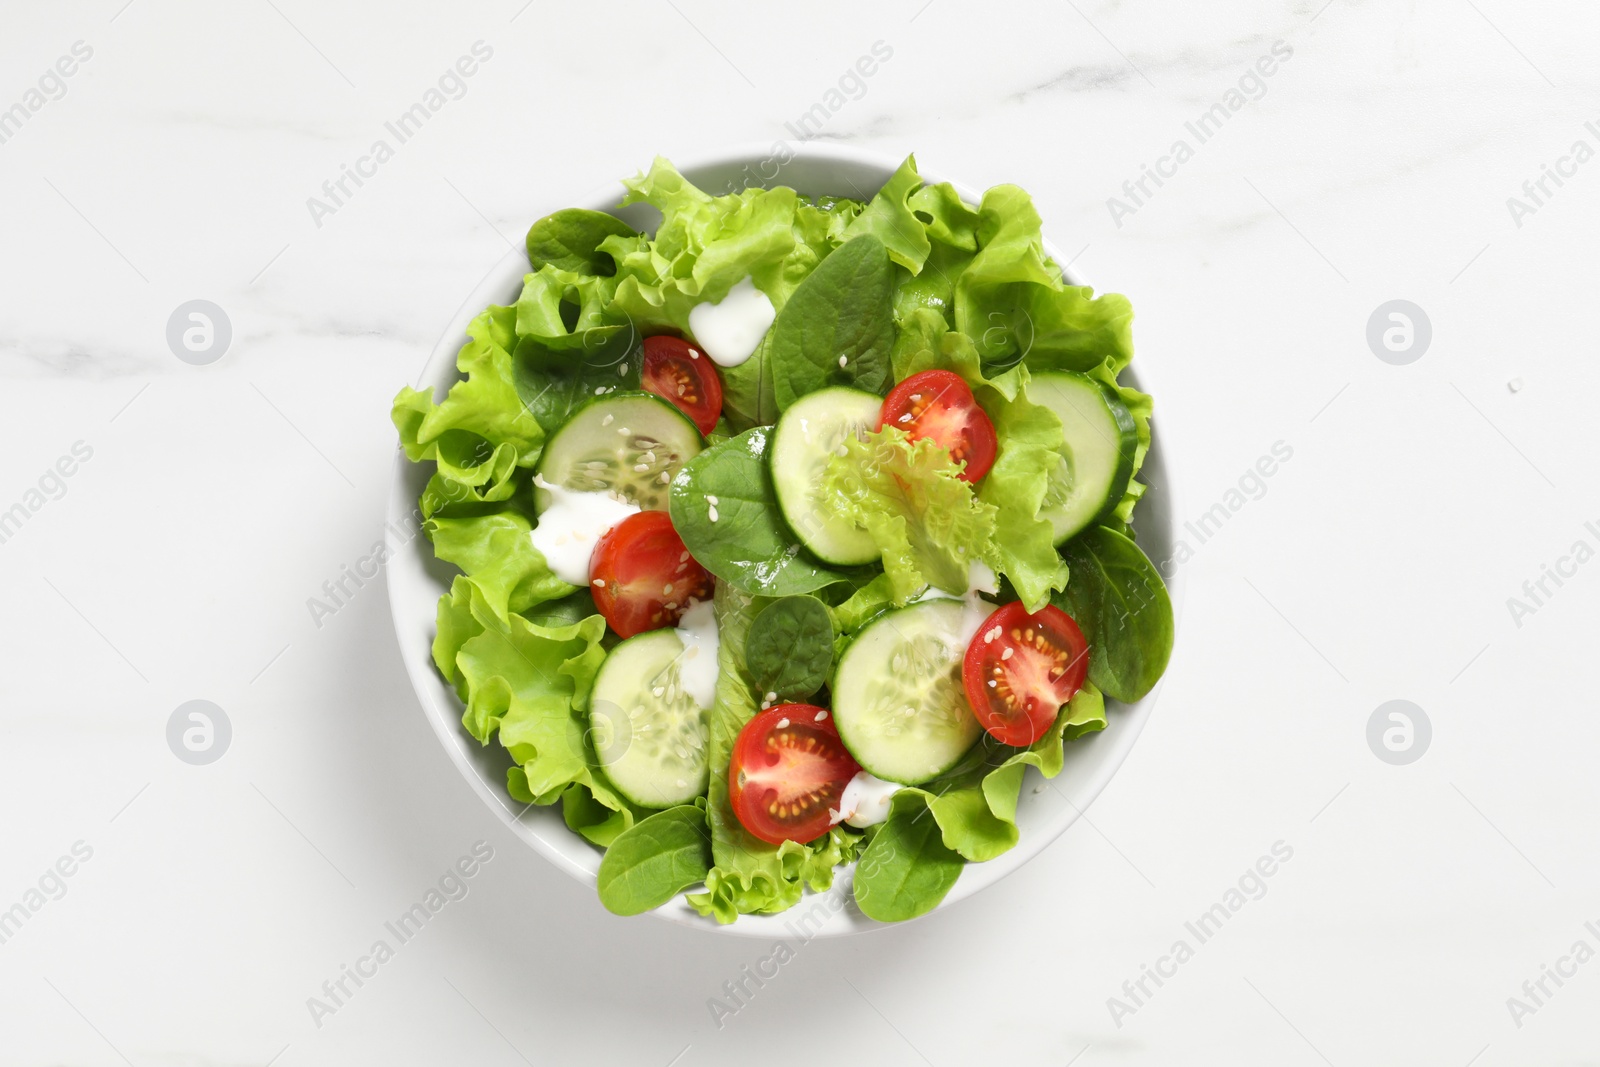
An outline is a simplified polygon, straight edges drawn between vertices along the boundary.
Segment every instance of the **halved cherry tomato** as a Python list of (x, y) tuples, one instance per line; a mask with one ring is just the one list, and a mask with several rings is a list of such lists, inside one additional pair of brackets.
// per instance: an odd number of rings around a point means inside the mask
[(1008, 745), (1027, 746), (1042, 737), (1057, 717), (1060, 708), (1081, 688), (1088, 669), (1088, 642), (1077, 625), (1067, 614), (1050, 604), (1030, 616), (1019, 602), (1012, 602), (991, 613), (969, 645), (963, 664), (964, 690), (978, 720), (994, 738)]
[(710, 433), (719, 419), (723, 402), (722, 386), (717, 371), (706, 354), (680, 338), (663, 335), (644, 338), (643, 345), (642, 389), (669, 400), (694, 422), (702, 434)]
[(728, 781), (731, 806), (740, 823), (753, 835), (773, 845), (788, 840), (804, 843), (826, 834), (831, 826), (829, 808), (837, 808), (845, 786), (861, 769), (844, 747), (827, 710), (808, 704), (783, 704), (756, 715), (743, 726), (731, 755)]
[(966, 464), (959, 477), (974, 484), (990, 470), (996, 456), (997, 440), (993, 423), (977, 402), (965, 381), (951, 371), (930, 370), (912, 376), (895, 387), (884, 401), (877, 430), (887, 425), (904, 430), (913, 439), (930, 438), (949, 452), (953, 462)]
[(649, 630), (675, 625), (691, 602), (711, 599), (714, 578), (690, 556), (665, 511), (646, 511), (630, 516), (611, 528), (600, 539), (591, 558), (591, 592), (596, 606), (614, 632), (624, 639)]

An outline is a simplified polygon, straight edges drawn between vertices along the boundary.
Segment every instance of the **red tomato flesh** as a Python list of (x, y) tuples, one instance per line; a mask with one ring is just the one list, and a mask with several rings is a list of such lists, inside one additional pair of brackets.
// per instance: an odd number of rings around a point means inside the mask
[(690, 556), (665, 511), (647, 511), (632, 515), (603, 534), (591, 558), (591, 592), (596, 605), (612, 630), (624, 639), (652, 629), (674, 626), (692, 602), (711, 599), (714, 578)]
[(992, 468), (997, 450), (997, 440), (993, 423), (977, 402), (967, 383), (952, 371), (930, 370), (911, 376), (894, 388), (884, 402), (877, 429), (893, 426), (906, 432), (912, 439), (929, 438), (947, 450), (955, 464), (966, 464), (958, 476), (974, 484)]
[(643, 346), (642, 388), (666, 399), (692, 420), (703, 435), (711, 432), (719, 419), (723, 402), (722, 386), (716, 369), (706, 354), (680, 338), (662, 335), (644, 338)]
[(1019, 602), (1012, 602), (991, 613), (969, 645), (963, 664), (963, 684), (977, 719), (992, 736), (1007, 745), (1026, 746), (1041, 738), (1053, 723), (1062, 707), (1081, 687), (1088, 671), (1088, 643), (1077, 624), (1064, 612), (1050, 604), (1030, 616)]
[(741, 730), (731, 755), (728, 783), (731, 806), (740, 823), (753, 835), (773, 845), (789, 840), (805, 843), (826, 834), (832, 825), (828, 809), (837, 808), (845, 786), (861, 769), (844, 747), (828, 712), (818, 706), (786, 703), (755, 715)]

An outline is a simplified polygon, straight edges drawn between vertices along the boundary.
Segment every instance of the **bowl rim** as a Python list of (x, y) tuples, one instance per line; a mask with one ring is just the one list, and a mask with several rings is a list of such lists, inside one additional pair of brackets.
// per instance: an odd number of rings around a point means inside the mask
[[(490, 778), (483, 765), (485, 753), (461, 726), (461, 701), (434, 668), (431, 653), (433, 607), (449, 584), (443, 573), (453, 569), (436, 561), (417, 520), (415, 504), (422, 464), (412, 464), (398, 447), (387, 508), (388, 536), (397, 540), (385, 567), (385, 587), (396, 637), (414, 693), (451, 762), (508, 829), (561, 870), (586, 885), (594, 886), (601, 851), (565, 826), (555, 808), (514, 805), (502, 780)], [(1066, 771), (1054, 781), (1069, 810), (1023, 832), (1016, 846), (991, 861), (967, 864), (947, 896), (923, 918), (970, 897), (1021, 867), (1072, 826), (1117, 773), (1144, 727), (1166, 682), (1165, 676), (1149, 694), (1131, 705), (1108, 702), (1117, 712), (1111, 728), (1069, 746), (1067, 764), (1088, 763), (1081, 778), (1065, 783)], [(736, 923), (721, 925), (694, 912), (682, 893), (649, 914), (700, 929), (751, 937), (842, 936), (905, 923), (882, 924), (859, 913), (849, 892), (853, 866), (836, 869), (834, 887), (821, 895), (808, 890), (793, 910), (771, 915), (741, 915)], [(900, 165), (893, 157), (837, 143), (777, 141), (770, 144), (745, 143), (694, 156), (677, 166), (696, 185), (712, 174), (742, 173), (784, 157), (773, 177), (760, 174), (748, 186), (788, 185), (788, 167), (811, 172), (880, 173), (868, 196)], [(453, 312), (413, 383), (430, 390), (436, 398), (459, 376), (454, 361), (469, 322), (488, 304), (513, 301), (528, 270), (525, 251), (514, 247), (489, 268)], [(1169, 442), (1152, 421), (1152, 442), (1141, 477), (1150, 487), (1134, 527), (1173, 546), (1178, 540), (1178, 484)], [(581, 207), (617, 214), (625, 188), (617, 181), (548, 210)], [(1163, 574), (1178, 625), (1186, 582), (1182, 567)], [(963, 183), (919, 167), (925, 182), (949, 182), (968, 204), (977, 204), (982, 196)], [(1046, 236), (1043, 246), (1071, 284), (1090, 284), (1062, 260), (1058, 249)], [(428, 603), (427, 643), (418, 648), (413, 639), (421, 599)], [(807, 902), (817, 897), (829, 898), (817, 929), (809, 929)], [(1124, 371), (1132, 385), (1154, 394), (1146, 367)], [(1026, 782), (1042, 790), (1037, 770), (1028, 767)], [(1019, 823), (1031, 793), (1025, 788), (1018, 805)], [(1073, 759), (1083, 751), (1102, 754), (1097, 758)], [(799, 912), (803, 934), (788, 917)], [(1071, 785), (1072, 800), (1058, 786)], [(554, 834), (544, 833), (553, 816)], [(417, 589), (432, 586), (425, 599)], [(1149, 475), (1161, 472), (1159, 486)]]

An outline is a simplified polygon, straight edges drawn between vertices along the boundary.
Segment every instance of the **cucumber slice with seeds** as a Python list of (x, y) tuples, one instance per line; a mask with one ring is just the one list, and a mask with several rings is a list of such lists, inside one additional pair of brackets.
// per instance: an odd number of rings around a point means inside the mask
[(877, 395), (845, 387), (831, 387), (808, 394), (789, 407), (780, 418), (774, 434), (771, 458), (774, 488), (786, 522), (809, 551), (825, 562), (848, 567), (878, 560), (882, 554), (870, 535), (855, 524), (828, 517), (818, 504), (823, 471), (846, 437), (872, 431), (880, 417), (883, 399)]
[(961, 638), (965, 606), (960, 600), (935, 599), (885, 613), (864, 628), (842, 656), (833, 685), (833, 714), (841, 740), (860, 765), (876, 777), (906, 785), (917, 785), (939, 776), (957, 763), (983, 731), (966, 698), (961, 668), (967, 642)]
[(1131, 478), (1137, 445), (1137, 427), (1126, 405), (1105, 385), (1084, 375), (1064, 372), (1047, 372), (1034, 375), (1026, 387), (1027, 399), (1050, 408), (1062, 421), (1065, 438), (1061, 459), (1050, 475), (1040, 515), (1052, 523), (1054, 541), (1058, 546), (1112, 511), (1123, 498)]
[(706, 713), (681, 684), (681, 664), (685, 646), (674, 629), (659, 629), (624, 640), (609, 652), (596, 677), (590, 705), (591, 735), (599, 762), (615, 789), (631, 802), (646, 808), (664, 808), (688, 802), (707, 791), (708, 766)]
[[(702, 450), (703, 440), (694, 424), (667, 400), (645, 392), (615, 394), (590, 402), (573, 415), (546, 443), (537, 472), (545, 482), (575, 491), (612, 493), (644, 510), (666, 510), (670, 481), (682, 464)], [(536, 506), (541, 512), (552, 503), (547, 490), (535, 489)]]

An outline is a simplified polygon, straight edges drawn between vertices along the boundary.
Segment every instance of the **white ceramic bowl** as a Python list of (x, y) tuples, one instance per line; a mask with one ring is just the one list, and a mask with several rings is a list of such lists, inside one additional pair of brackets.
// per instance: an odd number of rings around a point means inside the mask
[[(560, 868), (587, 885), (594, 886), (601, 852), (565, 827), (558, 806), (526, 809), (506, 795), (504, 778), (510, 759), (498, 745), (482, 747), (462, 729), (460, 700), (438, 674), (430, 658), (437, 600), (447, 591), (455, 568), (437, 561), (413, 518), (415, 503), (432, 465), (411, 464), (399, 453), (387, 516), (393, 528), (408, 538), (387, 565), (389, 600), (403, 659), (423, 709), (450, 758), (486, 804), (517, 835)], [(968, 865), (940, 907), (965, 899), (1022, 866), (1068, 828), (1108, 782), (1133, 745), (1160, 692), (1159, 687), (1132, 706), (1111, 704), (1107, 730), (1067, 745), (1065, 767), (1052, 790), (1035, 791), (1042, 781), (1030, 767), (1018, 807), (1019, 845), (995, 860)], [(870, 198), (891, 175), (899, 162), (840, 145), (804, 143), (784, 146), (743, 146), (680, 166), (683, 175), (703, 189), (718, 194), (749, 185), (789, 185), (803, 194)], [(502, 258), (458, 309), (415, 384), (441, 397), (458, 376), (454, 361), (471, 319), (490, 303), (509, 304), (517, 298), (528, 263), (520, 249)], [(1140, 477), (1151, 486), (1136, 514), (1139, 543), (1155, 562), (1169, 559), (1177, 538), (1177, 508), (1172, 489), (1171, 463), (1157, 431)], [(680, 896), (654, 912), (663, 918), (721, 932), (770, 938), (792, 933), (785, 924), (811, 909), (808, 932), (820, 917), (805, 899), (793, 912), (770, 916), (746, 915), (727, 927), (701, 917)], [(610, 212), (640, 229), (652, 229), (660, 217), (646, 205), (617, 208), (624, 191), (619, 183), (588, 197), (529, 205), (531, 219), (571, 205)], [(832, 895), (819, 934), (824, 936), (858, 932), (882, 926), (862, 915), (847, 895)], [(1168, 579), (1175, 612), (1182, 593), (1180, 571)], [(1148, 376), (1133, 370), (1126, 379), (1153, 393)], [(967, 201), (976, 204), (980, 195), (958, 182), (952, 182)], [(1046, 251), (1060, 264), (1060, 251), (1047, 240)], [(923, 169), (929, 182), (950, 180)], [(1069, 271), (1072, 282), (1087, 283)], [(784, 151), (793, 157), (780, 164)]]

